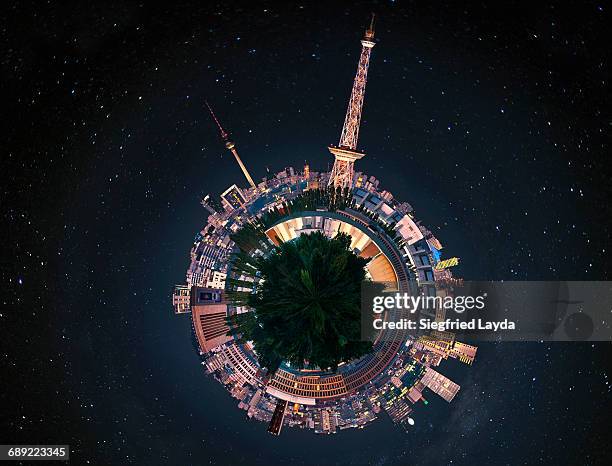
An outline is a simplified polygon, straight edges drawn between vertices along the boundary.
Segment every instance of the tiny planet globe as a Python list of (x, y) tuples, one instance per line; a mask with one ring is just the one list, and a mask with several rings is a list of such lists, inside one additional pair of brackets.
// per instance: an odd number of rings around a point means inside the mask
[(207, 195), (200, 202), (208, 213), (207, 222), (194, 238), (185, 283), (175, 286), (172, 298), (175, 314), (191, 314), (193, 338), (206, 372), (224, 386), (248, 418), (266, 422), (270, 433), (279, 436), (283, 426), (297, 427), (328, 435), (350, 428), (362, 428), (384, 414), (404, 428), (415, 424), (414, 417), (431, 393), (451, 403), (461, 387), (440, 373), (439, 366), (450, 357), (470, 366), (478, 348), (458, 341), (450, 331), (414, 335), (405, 330), (382, 330), (370, 341), (361, 339), (360, 284), (364, 281), (381, 283), (401, 292), (415, 291), (423, 296), (434, 296), (441, 290), (448, 295), (460, 280), (449, 270), (457, 261), (441, 261), (443, 245), (416, 217), (413, 207), (384, 189), (377, 176), (356, 170), (355, 163), (366, 155), (357, 146), (370, 55), (375, 44), (373, 18), (361, 41), (361, 54), (339, 143), (328, 147), (335, 160), (331, 171), (316, 171), (307, 163), (298, 169), (290, 166), (256, 183), (210, 105), (206, 103), (226, 148), (232, 153), (248, 185), (231, 184), (219, 197)]

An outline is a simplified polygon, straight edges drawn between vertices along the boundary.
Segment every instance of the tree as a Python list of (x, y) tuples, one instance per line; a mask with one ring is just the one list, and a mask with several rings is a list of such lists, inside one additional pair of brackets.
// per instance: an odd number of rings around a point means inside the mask
[(360, 341), (360, 293), (361, 283), (365, 278), (366, 260), (355, 255), (350, 249), (350, 236), (342, 233), (330, 239), (318, 231), (279, 245), (270, 255), (257, 259), (257, 268), (262, 279), (255, 292), (248, 296), (247, 302), (252, 312), (235, 316), (236, 332), (242, 334), (243, 340), (253, 340), (261, 365), (274, 372), (284, 360), (301, 369), (306, 365), (335, 370), (340, 362), (357, 358), (371, 351), (372, 343)]

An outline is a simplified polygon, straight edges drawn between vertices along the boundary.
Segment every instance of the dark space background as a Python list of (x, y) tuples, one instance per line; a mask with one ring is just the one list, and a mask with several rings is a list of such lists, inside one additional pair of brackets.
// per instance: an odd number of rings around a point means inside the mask
[(203, 193), (217, 194), (244, 177), (220, 142), (202, 101), (207, 97), (236, 141), (242, 157), (256, 179), (290, 165), (326, 169), (333, 160), (325, 146), (338, 140), (360, 48), (359, 40), (372, 10), (378, 12), (377, 44), (372, 56), (360, 141), (367, 154), (357, 167), (376, 176), (398, 198), (412, 203), (418, 216), (445, 244), (445, 255), (462, 257), (456, 273), (468, 279), (563, 280), (609, 280), (610, 222), (610, 5), (603, 2), (487, 2), (398, 2), (206, 3), (153, 5), (109, 2), (6, 2), (1, 19), (2, 145), (0, 159), (2, 228), (0, 338), (0, 443), (70, 443), (73, 464), (326, 464), (333, 465), (610, 464), (610, 343), (482, 344), (473, 368), (447, 362), (440, 369), (463, 387), (451, 405), (436, 397), (415, 412), (416, 426), (406, 434), (384, 415), (367, 428), (326, 437), (286, 428), (279, 439), (268, 435), (264, 424), (248, 420), (220, 384), (205, 376), (191, 341), (189, 316), (174, 317), (170, 301), (172, 285), (183, 282), (192, 240), (206, 218), (198, 200)]

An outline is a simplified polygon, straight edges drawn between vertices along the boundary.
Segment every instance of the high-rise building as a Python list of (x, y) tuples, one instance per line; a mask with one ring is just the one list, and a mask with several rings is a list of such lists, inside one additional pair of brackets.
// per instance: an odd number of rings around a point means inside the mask
[(389, 415), (394, 423), (400, 423), (406, 420), (412, 411), (411, 403), (407, 400), (403, 398), (398, 398), (384, 408)]
[(232, 337), (227, 335), (229, 331), (229, 327), (227, 324), (227, 306), (224, 300), (223, 291), (208, 288), (196, 287), (192, 287), (191, 292), (191, 308), (193, 325), (200, 348), (203, 353), (210, 351), (212, 349), (232, 340)]
[(205, 286), (208, 279), (210, 275), (211, 269), (206, 269), (202, 272), (187, 272), (187, 281), (188, 285), (193, 286)]
[(477, 347), (472, 345), (456, 341), (451, 350), (450, 355), (458, 359), (462, 362), (469, 365), (473, 363), (477, 351)]
[(421, 382), (435, 393), (440, 396), (448, 402), (451, 402), (456, 395), (460, 388), (460, 386), (441, 374), (427, 366)]
[(175, 314), (179, 314), (186, 313), (190, 312), (190, 287), (187, 285), (175, 285), (172, 296), (172, 302)]
[(225, 204), (228, 210), (233, 210), (241, 208), (246, 202), (246, 198), (240, 189), (237, 185), (233, 184), (220, 195)]
[(383, 190), (381, 193), (381, 197), (386, 201), (390, 201), (393, 199), (393, 195), (389, 191)]
[(423, 344), (424, 347), (429, 351), (440, 356), (442, 358), (446, 360), (450, 352), (451, 343), (447, 341), (441, 340), (424, 335), (419, 338), (418, 342)]
[(407, 244), (411, 245), (422, 239), (423, 235), (416, 224), (408, 214), (406, 214), (395, 225), (395, 229), (401, 236), (405, 240)]
[(219, 289), (221, 290), (225, 288), (227, 273), (221, 271), (213, 270), (208, 281), (207, 280), (206, 287), (214, 289)]
[(278, 399), (276, 407), (273, 414), (268, 428), (268, 432), (274, 435), (280, 435), (281, 430), (284, 422), (285, 412), (288, 402), (285, 400)]

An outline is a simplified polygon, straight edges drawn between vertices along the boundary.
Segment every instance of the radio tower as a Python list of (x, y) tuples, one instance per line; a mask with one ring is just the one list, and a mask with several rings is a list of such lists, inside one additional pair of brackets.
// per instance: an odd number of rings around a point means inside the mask
[(340, 139), (338, 146), (329, 145), (329, 150), (335, 157), (334, 165), (330, 174), (329, 186), (345, 188), (351, 188), (353, 184), (354, 166), (354, 161), (363, 158), (366, 154), (357, 150), (357, 144), (362, 110), (371, 51), (375, 44), (374, 40), (374, 13), (370, 25), (361, 41), (362, 49), (358, 66)]
[(224, 130), (208, 102), (205, 101), (206, 106), (207, 106), (212, 117), (217, 125), (219, 129), (221, 138), (224, 142), (226, 147), (234, 156), (238, 164), (251, 187), (256, 189), (256, 186), (246, 167), (245, 166), (242, 161), (236, 150), (234, 142), (231, 141), (227, 132)]

